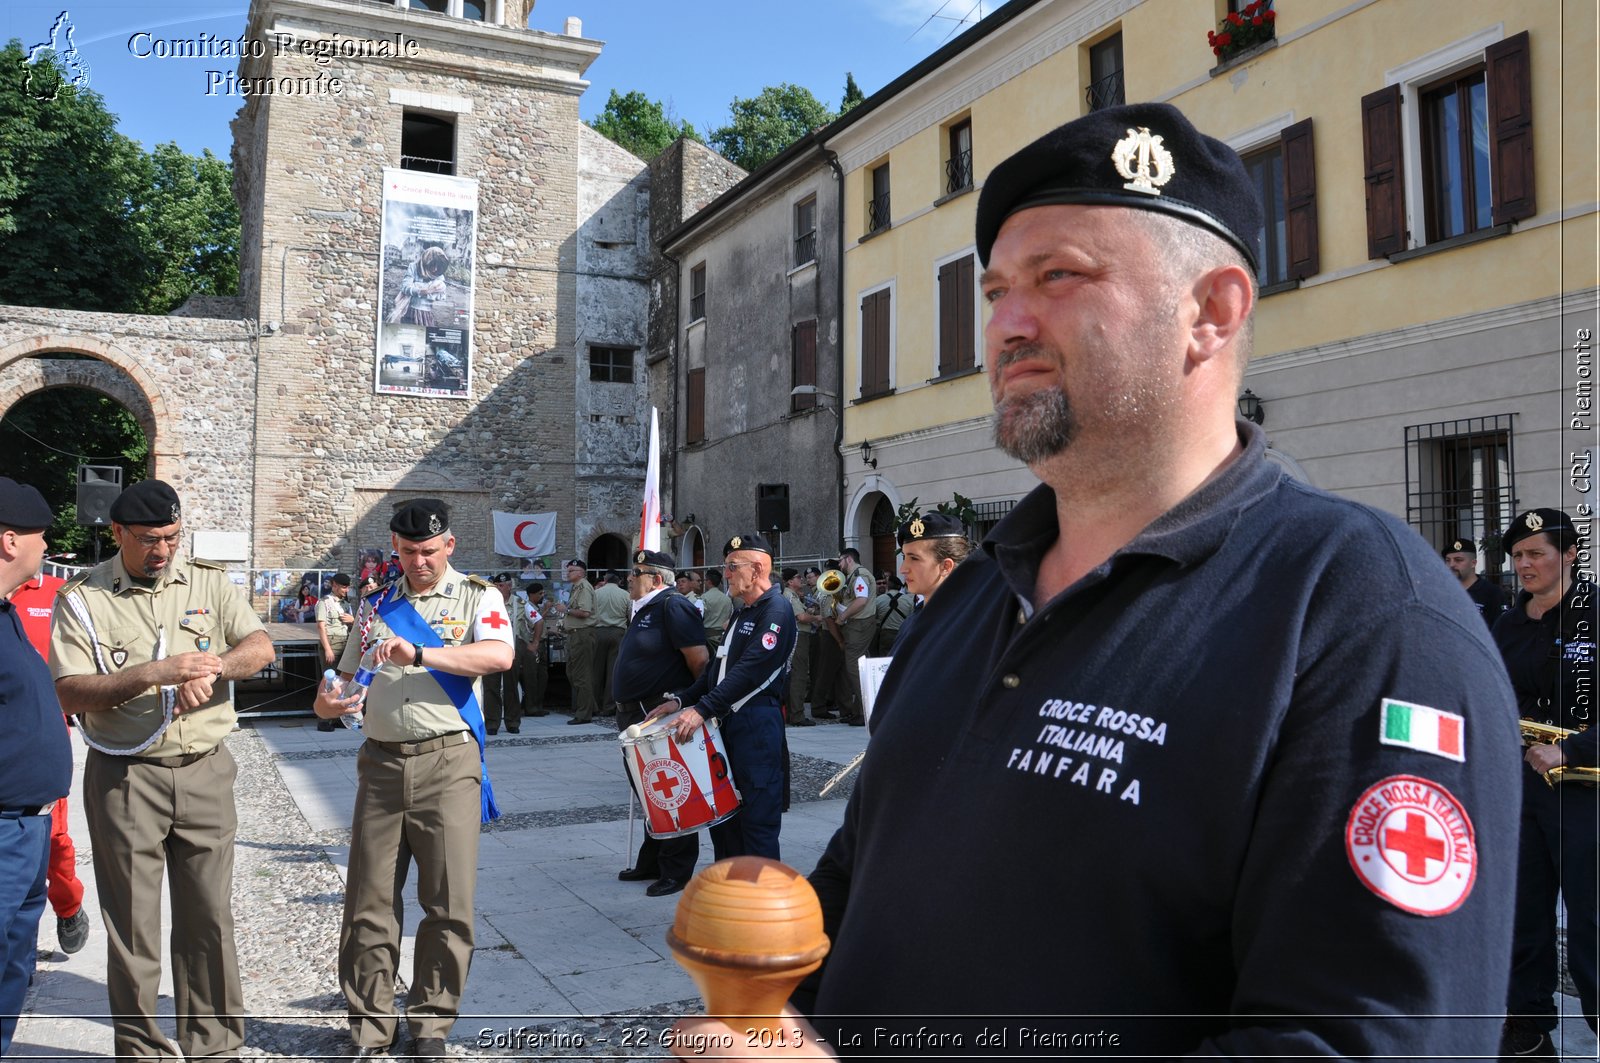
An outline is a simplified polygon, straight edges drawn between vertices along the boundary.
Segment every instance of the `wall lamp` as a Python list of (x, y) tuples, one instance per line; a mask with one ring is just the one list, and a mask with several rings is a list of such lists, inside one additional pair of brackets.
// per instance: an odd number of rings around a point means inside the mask
[(1263, 424), (1265, 418), (1263, 401), (1250, 389), (1246, 389), (1238, 399), (1237, 405), (1239, 413), (1242, 418), (1259, 426)]
[(864, 440), (859, 447), (861, 457), (864, 464), (874, 469), (878, 467), (878, 461), (873, 455), (873, 449), (870, 441)]

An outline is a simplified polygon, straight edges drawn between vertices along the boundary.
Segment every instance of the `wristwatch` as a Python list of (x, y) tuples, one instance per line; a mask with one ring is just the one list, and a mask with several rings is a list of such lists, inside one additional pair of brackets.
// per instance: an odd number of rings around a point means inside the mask
[(423, 664), (423, 646), (417, 643), (414, 647), (415, 650), (413, 664), (416, 667), (421, 667)]

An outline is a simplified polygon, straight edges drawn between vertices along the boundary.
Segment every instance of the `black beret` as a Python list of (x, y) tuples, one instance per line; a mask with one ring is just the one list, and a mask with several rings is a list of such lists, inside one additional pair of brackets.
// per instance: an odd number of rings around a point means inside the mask
[(786, 566), (782, 571), (781, 578), (785, 583), (792, 579), (796, 578), (799, 574), (797, 570)]
[(132, 485), (122, 491), (110, 506), (109, 517), (118, 524), (160, 527), (178, 523), (181, 519), (181, 503), (174, 489), (164, 481), (149, 479)]
[(512, 574), (508, 572), (500, 572), (494, 576), (492, 582), (496, 583), (505, 582), (514, 582), (514, 578)]
[(814, 575), (821, 576), (822, 570), (817, 566), (813, 565), (806, 568), (805, 573), (808, 575)]
[(330, 583), (335, 585), (348, 586), (352, 585), (352, 576), (342, 572), (337, 572), (330, 578)]
[(1502, 546), (1508, 557), (1514, 546), (1522, 540), (1542, 532), (1549, 534), (1557, 549), (1564, 550), (1577, 542), (1577, 532), (1568, 514), (1561, 510), (1549, 508), (1540, 508), (1527, 511), (1515, 517), (1509, 530), (1502, 535)]
[(1137, 103), (1095, 111), (1057, 128), (999, 163), (990, 173), (981, 192), (976, 215), (976, 241), (979, 258), (985, 266), (1004, 221), (1016, 211), (1044, 205), (1081, 204), (1120, 206), (1163, 212), (1208, 229), (1240, 250), (1253, 271), (1257, 268), (1255, 243), (1262, 225), (1262, 211), (1256, 191), (1238, 154), (1224, 143), (1200, 133), (1177, 108), (1165, 103)]
[(900, 526), (897, 532), (897, 541), (902, 545), (907, 543), (939, 538), (966, 538), (966, 532), (962, 522), (957, 518), (936, 511), (932, 511), (912, 519)]
[(773, 550), (769, 542), (758, 533), (742, 535), (737, 535), (730, 539), (723, 549), (724, 558), (735, 551), (754, 551), (766, 553), (770, 557), (775, 557)]
[(587, 572), (587, 565), (582, 559), (573, 558), (566, 562), (566, 567), (577, 567)]
[(1451, 541), (1445, 546), (1442, 552), (1442, 556), (1446, 557), (1454, 553), (1463, 553), (1476, 554), (1476, 546), (1474, 540), (1457, 538)]
[(8, 477), (0, 477), (0, 524), (16, 529), (32, 531), (49, 527), (54, 522), (54, 516), (42, 494), (33, 486), (19, 483)]
[(416, 542), (425, 541), (447, 533), (449, 529), (449, 507), (441, 500), (434, 498), (422, 498), (409, 501), (400, 506), (390, 522), (390, 530), (401, 538)]
[(658, 551), (638, 550), (634, 556), (634, 563), (643, 566), (673, 570), (676, 566), (671, 556), (664, 552)]

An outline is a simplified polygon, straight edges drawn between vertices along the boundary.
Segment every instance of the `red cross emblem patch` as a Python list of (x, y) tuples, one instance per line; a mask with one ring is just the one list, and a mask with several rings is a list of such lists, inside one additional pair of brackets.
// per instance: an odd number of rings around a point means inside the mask
[(1424, 916), (1440, 916), (1456, 910), (1470, 894), (1477, 864), (1474, 830), (1464, 807), (1444, 786), (1416, 776), (1394, 775), (1373, 784), (1357, 799), (1348, 818), (1345, 835), (1347, 856), (1356, 875), (1368, 889), (1402, 910)]
[(670, 811), (681, 807), (688, 799), (693, 789), (693, 781), (685, 767), (670, 758), (659, 758), (648, 762), (644, 765), (642, 773), (647, 798), (651, 804), (665, 811)]

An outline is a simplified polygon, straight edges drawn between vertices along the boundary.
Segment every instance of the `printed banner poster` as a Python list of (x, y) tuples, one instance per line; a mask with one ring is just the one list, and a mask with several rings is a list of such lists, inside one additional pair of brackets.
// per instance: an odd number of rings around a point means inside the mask
[(384, 204), (381, 243), (375, 388), (377, 393), (470, 399), (474, 255), (478, 185), (476, 180), (407, 170), (384, 169)]

